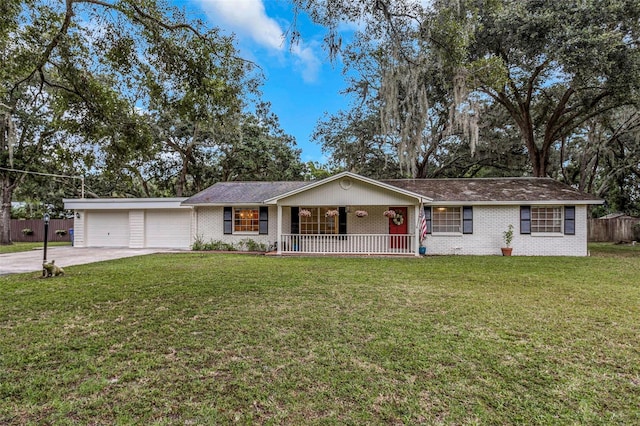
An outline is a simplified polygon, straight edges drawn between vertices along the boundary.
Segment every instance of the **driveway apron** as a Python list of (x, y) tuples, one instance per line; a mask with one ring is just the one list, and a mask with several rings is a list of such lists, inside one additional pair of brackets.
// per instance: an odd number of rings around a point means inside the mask
[[(47, 261), (55, 260), (56, 264), (64, 268), (70, 266), (143, 255), (161, 252), (176, 251), (169, 249), (140, 249), (118, 248), (79, 248), (67, 246), (61, 247), (51, 247), (47, 249)], [(32, 250), (30, 251), (4, 254), (0, 254), (0, 275), (5, 275), (15, 273), (33, 272), (42, 270), (43, 250)]]

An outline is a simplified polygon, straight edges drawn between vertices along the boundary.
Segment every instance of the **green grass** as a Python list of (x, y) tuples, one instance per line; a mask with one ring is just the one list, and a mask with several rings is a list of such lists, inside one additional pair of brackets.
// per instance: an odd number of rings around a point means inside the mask
[[(12, 253), (19, 252), (28, 251), (36, 249), (43, 249), (43, 242), (15, 242), (10, 245), (0, 245), (0, 254)], [(48, 242), (48, 247), (59, 246), (69, 246), (72, 244), (69, 242)]]
[(43, 280), (35, 273), (0, 278), (0, 424), (439, 424), (640, 424), (640, 257), (542, 258), (511, 257), (343, 258), (288, 258), (223, 254), (183, 253), (147, 256), (66, 268), (67, 276)]
[(635, 245), (627, 244), (601, 243), (589, 243), (589, 249), (592, 255), (597, 256), (603, 257), (612, 256), (618, 257), (622, 256), (627, 257), (632, 256), (630, 257), (640, 256), (640, 243)]

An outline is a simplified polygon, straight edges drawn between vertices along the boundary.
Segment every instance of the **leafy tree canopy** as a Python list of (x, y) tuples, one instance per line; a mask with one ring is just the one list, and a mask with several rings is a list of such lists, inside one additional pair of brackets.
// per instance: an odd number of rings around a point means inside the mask
[[(528, 155), (530, 172), (537, 177), (550, 174), (550, 160), (558, 143), (590, 119), (628, 105), (638, 105), (640, 81), (640, 55), (638, 43), (640, 36), (640, 4), (631, 0), (614, 1), (494, 0), (438, 0), (428, 3), (409, 0), (366, 0), (294, 1), (296, 6), (309, 12), (315, 21), (327, 27), (327, 44), (331, 54), (347, 51), (338, 31), (343, 21), (357, 21), (360, 27), (355, 44), (363, 38), (386, 45), (386, 73), (405, 85), (406, 95), (426, 97), (430, 105), (444, 100), (450, 107), (450, 127), (461, 128), (473, 150), (481, 122), (476, 119), (494, 103), (507, 111), (509, 121), (517, 129), (522, 144)], [(425, 82), (422, 76), (431, 75), (434, 69), (445, 79), (446, 96), (433, 98), (432, 82)], [(406, 97), (398, 99), (397, 92), (382, 93), (381, 115), (391, 111)], [(412, 132), (402, 130), (403, 145), (414, 151), (419, 146), (410, 140)], [(407, 76), (417, 76), (406, 85)]]
[[(137, 153), (149, 150), (154, 141), (148, 113), (158, 106), (169, 105), (195, 121), (214, 112), (218, 117), (240, 110), (243, 95), (255, 89), (257, 81), (251, 74), (253, 64), (238, 58), (231, 39), (197, 21), (188, 20), (180, 11), (159, 0), (123, 0), (119, 1), (73, 0), (54, 2), (43, 0), (9, 0), (2, 3), (0, 13), (0, 141), (0, 181), (2, 189), (2, 203), (0, 222), (0, 241), (9, 243), (10, 205), (14, 192), (28, 175), (14, 173), (6, 169), (40, 171), (49, 162), (59, 169), (79, 167), (76, 161), (85, 160), (90, 173), (104, 166), (114, 171)], [(69, 151), (66, 155), (55, 151), (52, 144), (63, 141)]]

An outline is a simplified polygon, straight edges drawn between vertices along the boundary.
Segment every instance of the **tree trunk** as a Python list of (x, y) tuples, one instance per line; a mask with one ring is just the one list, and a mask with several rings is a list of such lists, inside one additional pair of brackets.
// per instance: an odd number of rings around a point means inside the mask
[(2, 186), (2, 203), (0, 207), (0, 245), (8, 245), (12, 244), (11, 237), (11, 231), (10, 227), (11, 223), (11, 205), (13, 189), (14, 187), (10, 179), (7, 175), (3, 175), (1, 184)]
[(176, 188), (176, 197), (182, 197), (185, 192), (186, 186), (186, 179), (188, 172), (188, 149), (186, 154), (181, 155), (183, 163), (178, 177), (178, 182)]
[(530, 152), (530, 157), (532, 161), (533, 165), (533, 177), (547, 177), (547, 172), (549, 164), (549, 150), (541, 150), (536, 147), (533, 151)]
[(522, 124), (518, 121), (521, 133), (522, 141), (526, 148), (532, 168), (533, 176), (538, 177), (544, 176), (545, 170), (540, 171), (541, 160), (542, 162), (541, 154), (535, 142), (535, 138), (533, 134), (533, 130), (531, 126), (528, 126), (524, 123)]
[[(513, 116), (520, 129), (522, 140), (526, 148), (532, 167), (532, 172), (534, 177), (546, 177), (549, 164), (550, 149), (539, 148), (535, 140), (533, 125), (533, 123), (528, 110), (520, 113), (520, 116)], [(543, 146), (547, 146), (547, 144), (543, 144)]]

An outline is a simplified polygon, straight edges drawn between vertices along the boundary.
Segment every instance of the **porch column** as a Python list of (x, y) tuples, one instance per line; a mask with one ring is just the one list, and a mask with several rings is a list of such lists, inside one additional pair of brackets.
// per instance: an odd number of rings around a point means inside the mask
[(420, 204), (414, 206), (414, 219), (415, 217), (414, 224), (415, 222), (414, 231), (414, 237), (415, 235), (414, 242), (414, 255), (419, 257), (420, 235), (420, 225), (419, 220), (420, 208)]
[(277, 254), (281, 255), (282, 251), (282, 207), (278, 202), (277, 207)]

